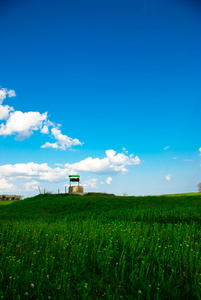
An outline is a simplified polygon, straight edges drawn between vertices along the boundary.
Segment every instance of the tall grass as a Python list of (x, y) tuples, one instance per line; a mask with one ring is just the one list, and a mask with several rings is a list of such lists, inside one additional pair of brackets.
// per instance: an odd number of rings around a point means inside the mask
[(201, 299), (201, 266), (200, 245), (201, 235), (200, 229), (201, 211), (201, 198), (199, 194), (151, 197), (116, 197), (112, 195), (89, 195), (83, 196), (58, 195), (42, 195), (8, 205), (0, 206), (1, 229), (0, 234), (0, 299), (164, 299)]

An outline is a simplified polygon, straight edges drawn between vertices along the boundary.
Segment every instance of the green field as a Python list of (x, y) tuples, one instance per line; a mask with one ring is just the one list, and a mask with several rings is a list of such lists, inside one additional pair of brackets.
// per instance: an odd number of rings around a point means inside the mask
[(0, 205), (5, 205), (13, 203), (13, 201), (0, 201)]
[(200, 229), (201, 219), (201, 194), (195, 194), (137, 197), (125, 197), (103, 194), (89, 194), (84, 196), (63, 194), (55, 195), (41, 195), (21, 201), (14, 202), (10, 205), (0, 205), (0, 299), (135, 299), (201, 299), (201, 233)]

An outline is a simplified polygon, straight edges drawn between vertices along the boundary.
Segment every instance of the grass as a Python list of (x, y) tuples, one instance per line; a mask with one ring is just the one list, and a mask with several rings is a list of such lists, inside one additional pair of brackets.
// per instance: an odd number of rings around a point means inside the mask
[(13, 201), (0, 201), (0, 205), (7, 205), (13, 203)]
[(201, 299), (201, 258), (200, 254), (201, 246), (200, 242), (201, 238), (200, 226), (201, 216), (201, 194), (186, 194), (140, 197), (121, 197), (104, 194), (89, 194), (84, 196), (63, 194), (57, 195), (41, 195), (21, 201), (14, 202), (10, 205), (0, 205), (0, 260), (0, 299), (133, 299)]

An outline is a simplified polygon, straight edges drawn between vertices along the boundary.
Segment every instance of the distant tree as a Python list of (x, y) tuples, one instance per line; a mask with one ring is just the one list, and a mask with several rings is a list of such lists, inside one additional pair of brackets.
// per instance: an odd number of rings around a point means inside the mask
[(200, 183), (199, 182), (197, 186), (198, 188), (198, 192), (201, 193), (201, 182)]

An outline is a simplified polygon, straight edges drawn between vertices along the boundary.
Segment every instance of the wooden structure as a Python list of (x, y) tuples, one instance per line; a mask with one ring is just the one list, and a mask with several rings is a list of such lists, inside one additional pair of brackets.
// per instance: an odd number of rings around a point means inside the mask
[(16, 201), (21, 200), (21, 196), (19, 195), (0, 195), (0, 201)]
[[(83, 192), (83, 186), (80, 186), (80, 176), (78, 175), (69, 175), (70, 183), (69, 190), (69, 194), (82, 194)], [(72, 181), (73, 182), (77, 182), (79, 184), (76, 186), (71, 186)]]
[(69, 175), (70, 182), (70, 186), (71, 186), (71, 182), (78, 182), (78, 185), (79, 187), (80, 177), (79, 175)]

